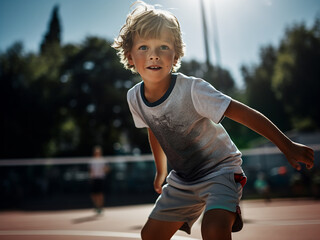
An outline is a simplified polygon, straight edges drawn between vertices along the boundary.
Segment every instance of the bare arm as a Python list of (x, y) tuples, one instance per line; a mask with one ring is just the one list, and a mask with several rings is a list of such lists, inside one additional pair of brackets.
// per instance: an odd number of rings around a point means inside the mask
[(166, 156), (158, 141), (151, 130), (148, 128), (149, 141), (151, 149), (153, 153), (155, 161), (156, 169), (156, 174), (154, 182), (154, 188), (157, 193), (161, 194), (162, 190), (162, 184), (164, 181), (167, 175), (167, 163)]
[(305, 163), (309, 169), (313, 167), (314, 159), (314, 151), (310, 148), (306, 146), (292, 141), (279, 130), (269, 119), (259, 112), (237, 101), (232, 100), (230, 104), (225, 113), (225, 116), (248, 127), (273, 142), (284, 154), (291, 165), (298, 170), (302, 169), (298, 162)]

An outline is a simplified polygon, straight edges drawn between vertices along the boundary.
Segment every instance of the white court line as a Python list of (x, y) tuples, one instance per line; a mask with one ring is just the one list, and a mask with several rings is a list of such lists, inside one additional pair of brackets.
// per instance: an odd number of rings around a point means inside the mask
[[(0, 231), (0, 235), (11, 235), (16, 236), (21, 235), (19, 236), (28, 235), (51, 235), (72, 236), (85, 236), (104, 237), (112, 237), (119, 238), (123, 237), (133, 239), (141, 239), (140, 234), (136, 233), (117, 232), (105, 231), (92, 231), (70, 230), (13, 230), (7, 231)], [(175, 236), (171, 239), (174, 240), (197, 240), (199, 239), (194, 238), (179, 236)]]
[[(47, 235), (70, 236), (82, 236), (105, 237), (121, 238), (136, 239), (141, 239), (139, 233), (114, 232), (110, 231), (94, 231), (72, 230), (4, 230), (0, 232), (0, 236), (8, 235), (13, 236), (19, 236), (32, 235), (36, 236)], [(248, 224), (259, 225), (286, 226), (309, 225), (320, 225), (320, 220), (277, 220), (273, 221), (256, 221), (252, 223), (246, 223)], [(171, 240), (197, 240), (199, 239), (188, 237), (178, 236), (174, 236)]]
[[(314, 220), (273, 220), (275, 221), (271, 220), (267, 221), (261, 220), (260, 222), (260, 220), (252, 222), (252, 224), (259, 225), (267, 225), (284, 226), (288, 226), (305, 225), (320, 225), (320, 220), (316, 219)], [(250, 224), (249, 222), (248, 224)]]

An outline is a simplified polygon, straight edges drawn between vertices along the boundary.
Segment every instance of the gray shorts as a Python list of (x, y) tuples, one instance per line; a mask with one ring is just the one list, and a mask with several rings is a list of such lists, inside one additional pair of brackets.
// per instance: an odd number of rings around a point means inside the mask
[(204, 211), (215, 209), (222, 209), (235, 212), (242, 196), (242, 185), (235, 180), (235, 175), (233, 172), (219, 175), (205, 181), (194, 183), (182, 183), (168, 177), (167, 180), (167, 184), (163, 186), (162, 193), (157, 200), (153, 209), (149, 217), (156, 220), (178, 222), (184, 222), (184, 225), (180, 229), (190, 234), (192, 226), (202, 213)]

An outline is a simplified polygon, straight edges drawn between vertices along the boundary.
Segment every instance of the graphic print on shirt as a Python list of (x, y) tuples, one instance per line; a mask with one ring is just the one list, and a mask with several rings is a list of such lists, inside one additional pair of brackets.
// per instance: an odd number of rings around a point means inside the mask
[(181, 129), (182, 127), (183, 129), (184, 125), (180, 123), (175, 123), (169, 115), (165, 115), (158, 117), (154, 115), (152, 115), (153, 121), (153, 123), (162, 129), (165, 129), (169, 131), (175, 131), (179, 130), (177, 128)]

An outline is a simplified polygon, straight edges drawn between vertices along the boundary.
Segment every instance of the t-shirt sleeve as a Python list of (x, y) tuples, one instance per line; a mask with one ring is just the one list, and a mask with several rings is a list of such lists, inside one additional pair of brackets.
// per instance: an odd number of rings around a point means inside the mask
[(213, 122), (218, 123), (223, 120), (224, 114), (230, 103), (232, 99), (228, 96), (217, 90), (209, 83), (201, 79), (195, 79), (192, 85), (191, 92), (193, 103), (196, 110), (200, 115), (208, 118), (212, 120)]
[(135, 126), (138, 128), (147, 128), (148, 126), (145, 122), (143, 118), (136, 109), (138, 106), (137, 101), (135, 95), (136, 93), (134, 89), (132, 87), (127, 93), (127, 100), (129, 107), (130, 110), (134, 121)]

